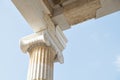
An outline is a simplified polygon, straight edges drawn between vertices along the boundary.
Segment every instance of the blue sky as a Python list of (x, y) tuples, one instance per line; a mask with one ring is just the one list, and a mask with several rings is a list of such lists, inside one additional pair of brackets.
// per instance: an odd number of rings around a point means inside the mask
[[(64, 55), (65, 63), (63, 64), (55, 63), (54, 76), (54, 80), (120, 80), (120, 11), (96, 20), (94, 19), (85, 22), (74, 26), (70, 29), (64, 32), (68, 40), (67, 46), (63, 53)], [(33, 33), (33, 32), (29, 25), (24, 19), (15, 7), (10, 0), (0, 0), (0, 28), (1, 26), (0, 33), (0, 76), (0, 80), (26, 80), (28, 64), (29, 63), (29, 59), (28, 55), (22, 53), (19, 47), (19, 39), (20, 39), (25, 36)]]

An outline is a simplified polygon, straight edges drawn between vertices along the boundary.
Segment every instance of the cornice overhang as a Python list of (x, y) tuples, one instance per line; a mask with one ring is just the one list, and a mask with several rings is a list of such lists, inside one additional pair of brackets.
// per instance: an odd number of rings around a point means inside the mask
[(44, 20), (43, 21), (44, 15), (44, 13), (48, 14), (50, 16), (54, 23), (55, 24), (59, 25), (62, 30), (64, 30), (68, 29), (73, 25), (83, 22), (89, 19), (95, 18), (99, 18), (106, 15), (114, 12), (120, 10), (120, 1), (118, 0), (57, 0), (60, 1), (56, 4), (55, 5), (54, 0), (12, 0), (13, 2), (24, 17), (28, 23), (29, 23), (32, 28), (34, 32), (37, 32), (41, 30), (41, 28), (46, 26)]

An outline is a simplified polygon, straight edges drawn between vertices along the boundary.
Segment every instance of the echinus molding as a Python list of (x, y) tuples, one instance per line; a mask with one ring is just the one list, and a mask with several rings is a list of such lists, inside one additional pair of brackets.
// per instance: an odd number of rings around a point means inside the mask
[(51, 32), (53, 31), (48, 30), (44, 30), (38, 33), (35, 33), (28, 36), (24, 37), (20, 40), (20, 44), (21, 50), (25, 53), (27, 53), (29, 49), (35, 46), (39, 46), (38, 45), (42, 46), (43, 45), (50, 46), (56, 51), (57, 57), (55, 61), (62, 63), (64, 62), (64, 61), (63, 57), (62, 52), (66, 46), (67, 40), (64, 35), (62, 31), (59, 27), (58, 25), (55, 30), (55, 33)]

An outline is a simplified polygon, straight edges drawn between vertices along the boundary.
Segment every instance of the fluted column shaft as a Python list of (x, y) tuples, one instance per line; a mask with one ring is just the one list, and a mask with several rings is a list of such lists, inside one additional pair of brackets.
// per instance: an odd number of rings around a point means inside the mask
[(41, 45), (33, 47), (32, 48), (28, 50), (30, 57), (29, 67), (28, 72), (27, 80), (53, 80), (53, 67), (54, 63), (53, 65), (54, 61), (54, 59), (55, 53), (54, 55), (54, 50), (49, 47), (45, 46), (39, 46)]

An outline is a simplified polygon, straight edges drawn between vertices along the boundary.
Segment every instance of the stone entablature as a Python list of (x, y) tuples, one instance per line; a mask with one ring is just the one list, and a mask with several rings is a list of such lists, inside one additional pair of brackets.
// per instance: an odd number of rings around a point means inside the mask
[(111, 13), (116, 11), (120, 10), (120, 2), (119, 0), (113, 1), (115, 0), (12, 0), (18, 9), (30, 25), (34, 31), (35, 32), (37, 32), (42, 29), (39, 27), (45, 26), (43, 18), (44, 18), (44, 13), (46, 13), (53, 21), (55, 25), (59, 25), (62, 30), (70, 29), (71, 25), (75, 25), (75, 24), (83, 22), (92, 18), (98, 18)]

